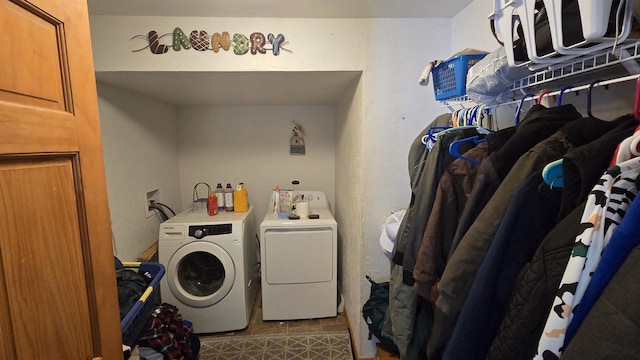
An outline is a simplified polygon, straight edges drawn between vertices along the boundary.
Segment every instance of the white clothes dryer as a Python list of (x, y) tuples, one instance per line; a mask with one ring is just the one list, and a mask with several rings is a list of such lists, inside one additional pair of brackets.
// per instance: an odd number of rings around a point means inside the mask
[(160, 225), (159, 243), (159, 261), (166, 267), (166, 274), (161, 280), (161, 301), (176, 306), (184, 319), (191, 322), (195, 333), (208, 333), (238, 330), (247, 327), (257, 294), (259, 281), (258, 246), (253, 206), (245, 213), (221, 212), (213, 217), (188, 210), (178, 214)]
[(337, 316), (337, 224), (330, 210), (326, 196), (322, 191), (300, 191), (306, 200), (310, 200), (310, 213), (319, 215), (318, 219), (301, 218), (297, 220), (281, 219), (271, 211), (267, 212), (260, 226), (260, 237), (262, 301), (263, 320), (283, 320), (331, 317)]

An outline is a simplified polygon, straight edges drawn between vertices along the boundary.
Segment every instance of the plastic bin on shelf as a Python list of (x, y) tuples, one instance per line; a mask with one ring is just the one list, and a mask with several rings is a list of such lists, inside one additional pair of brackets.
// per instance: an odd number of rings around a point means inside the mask
[[(542, 2), (535, 0), (494, 0), (494, 12), (488, 16), (494, 20), (496, 33), (502, 37), (509, 66), (514, 67), (527, 66), (531, 68), (542, 67), (567, 60), (576, 56), (561, 55), (554, 49), (549, 24), (538, 24), (537, 22), (545, 16), (541, 10)], [(514, 46), (518, 42), (520, 53), (516, 53)]]
[(479, 54), (465, 54), (456, 56), (443, 62), (432, 70), (435, 100), (444, 100), (461, 96), (466, 94), (466, 76), (469, 68), (486, 56), (486, 52)]
[[(553, 35), (554, 27), (551, 21), (552, 16), (548, 15), (549, 10), (542, 1), (534, 0), (522, 0), (522, 6), (520, 10), (522, 23), (522, 30), (524, 35), (527, 51), (529, 58), (533, 64), (552, 64), (569, 60), (585, 53), (579, 52), (560, 53), (556, 50)], [(579, 29), (570, 29), (575, 32), (579, 32)]]
[(137, 268), (142, 273), (149, 273), (152, 279), (146, 290), (135, 304), (127, 313), (121, 321), (121, 327), (123, 344), (131, 346), (135, 343), (144, 325), (156, 306), (155, 296), (161, 279), (165, 273), (165, 269), (163, 265), (159, 263), (135, 262), (123, 262), (124, 268)]
[[(632, 22), (632, 7), (627, 0), (494, 0), (494, 12), (488, 16), (494, 21), (495, 31), (503, 40), (509, 65), (513, 67), (527, 66), (533, 69), (565, 61), (605, 49), (623, 41), (629, 36)], [(521, 41), (527, 54), (515, 54), (514, 44)], [(617, 30), (615, 24), (618, 7), (621, 3), (622, 6)]]
[[(610, 47), (616, 42), (620, 43), (629, 36), (633, 19), (632, 6), (628, 0), (579, 0), (572, 2), (565, 0), (544, 0), (543, 2), (548, 14), (554, 48), (559, 54), (573, 54), (584, 55)], [(619, 6), (622, 6), (620, 16), (616, 24)], [(573, 23), (565, 23), (570, 20)]]
[[(504, 46), (508, 64), (512, 67), (516, 67), (529, 65), (531, 61), (528, 53), (522, 57), (523, 54), (515, 54), (513, 44), (519, 40), (517, 29), (519, 24), (525, 29), (523, 22), (528, 20), (524, 13), (524, 0), (494, 0), (494, 7), (493, 11), (488, 17), (493, 21), (496, 35), (501, 38)], [(528, 42), (528, 39), (524, 38), (520, 41)], [(528, 44), (524, 45), (528, 48)]]

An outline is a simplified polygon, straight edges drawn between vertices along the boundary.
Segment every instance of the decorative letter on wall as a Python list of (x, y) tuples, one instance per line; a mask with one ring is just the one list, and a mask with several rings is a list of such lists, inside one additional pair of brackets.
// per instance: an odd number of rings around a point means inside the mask
[(234, 54), (238, 55), (242, 55), (246, 54), (249, 50), (250, 48), (250, 44), (249, 40), (244, 34), (237, 34), (237, 33), (233, 35), (234, 50)]
[(163, 44), (159, 44), (159, 39), (158, 35), (156, 31), (150, 31), (148, 34), (148, 38), (150, 51), (154, 54), (163, 54), (167, 52), (169, 48), (169, 46)]
[(264, 34), (263, 34), (259, 32), (255, 32), (250, 35), (251, 45), (251, 52), (254, 56), (258, 51), (262, 54), (266, 54), (266, 51), (263, 47), (266, 41)]
[(273, 55), (277, 57), (280, 53), (280, 47), (282, 43), (283, 43), (285, 39), (284, 35), (280, 34), (278, 34), (275, 38), (273, 34), (269, 33), (268, 35), (268, 39), (272, 46)]
[[(293, 51), (285, 47), (288, 43), (283, 34), (274, 35), (273, 33), (269, 33), (267, 37), (261, 32), (253, 32), (249, 37), (240, 33), (236, 33), (230, 38), (229, 32), (215, 33), (210, 36), (205, 30), (192, 30), (188, 37), (180, 27), (175, 27), (172, 33), (171, 32), (160, 35), (154, 30), (148, 32), (148, 35), (135, 35), (130, 40), (139, 39), (145, 41), (146, 46), (131, 51), (139, 52), (149, 48), (152, 54), (166, 54), (171, 46), (175, 52), (177, 51), (193, 49), (197, 51), (204, 52), (210, 49), (215, 53), (219, 52), (221, 48), (227, 52), (232, 46), (234, 55), (242, 55), (246, 54), (250, 51), (254, 56), (258, 53), (265, 54), (270, 51), (276, 56), (280, 55), (281, 50), (293, 53)], [(162, 38), (173, 36), (172, 46), (159, 43)]]
[(200, 31), (199, 35), (197, 30), (193, 30), (190, 34), (190, 42), (194, 49), (200, 51), (204, 51), (209, 49), (210, 39), (206, 31)]
[(189, 49), (191, 48), (191, 44), (189, 40), (182, 30), (178, 27), (177, 26), (174, 30), (173, 35), (173, 47), (174, 51), (180, 51), (182, 47), (185, 49)]
[(228, 32), (223, 32), (222, 35), (216, 32), (212, 36), (211, 44), (213, 52), (217, 53), (221, 47), (224, 51), (228, 51), (231, 45), (230, 36)]

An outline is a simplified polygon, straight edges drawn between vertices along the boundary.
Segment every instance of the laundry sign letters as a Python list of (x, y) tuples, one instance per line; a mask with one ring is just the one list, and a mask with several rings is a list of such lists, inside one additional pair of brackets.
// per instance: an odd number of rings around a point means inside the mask
[[(176, 27), (173, 32), (160, 35), (155, 30), (149, 31), (147, 35), (137, 35), (132, 37), (131, 40), (138, 39), (143, 40), (147, 43), (144, 47), (133, 50), (133, 52), (139, 52), (148, 49), (152, 53), (158, 55), (165, 54), (171, 49), (175, 51), (188, 50), (192, 49), (198, 51), (212, 51), (217, 54), (221, 49), (226, 52), (231, 49), (235, 55), (244, 55), (248, 53), (255, 55), (259, 53), (264, 54), (271, 52), (274, 56), (278, 56), (282, 50), (292, 52), (284, 47), (288, 44), (283, 34), (279, 34), (275, 35), (270, 33), (266, 36), (260, 32), (256, 32), (252, 33), (248, 36), (238, 33), (234, 33), (232, 37), (228, 32), (216, 33), (209, 35), (205, 30), (192, 30), (188, 36), (181, 28)], [(162, 39), (172, 37), (171, 45), (162, 43)]]

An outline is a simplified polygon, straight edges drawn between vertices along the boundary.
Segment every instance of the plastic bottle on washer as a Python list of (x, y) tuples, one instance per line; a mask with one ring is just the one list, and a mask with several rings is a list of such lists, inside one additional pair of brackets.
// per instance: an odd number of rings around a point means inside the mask
[(224, 196), (225, 192), (223, 188), (221, 183), (218, 183), (215, 191), (217, 200), (217, 207), (219, 211), (225, 210), (225, 201)]
[(234, 191), (230, 183), (227, 183), (224, 195), (225, 211), (229, 212), (233, 212), (234, 210), (234, 198), (233, 193)]
[(208, 211), (208, 215), (210, 216), (214, 216), (218, 214), (217, 202), (217, 198), (215, 192), (211, 191), (208, 198), (208, 207), (207, 205)]
[(248, 201), (247, 192), (246, 188), (242, 182), (236, 188), (233, 194), (234, 200), (234, 212), (244, 212), (248, 211)]

